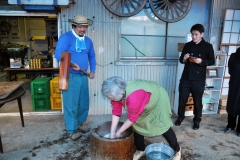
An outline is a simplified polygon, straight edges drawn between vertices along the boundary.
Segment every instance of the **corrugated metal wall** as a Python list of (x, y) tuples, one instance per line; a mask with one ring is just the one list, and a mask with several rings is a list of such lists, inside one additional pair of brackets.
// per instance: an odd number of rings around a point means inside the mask
[(119, 53), (120, 27), (121, 19), (118, 17), (110, 13), (104, 6), (100, 0), (77, 0), (75, 5), (70, 5), (70, 8), (62, 8), (60, 16), (60, 33), (64, 33), (71, 30), (71, 26), (68, 20), (73, 18), (76, 14), (84, 14), (88, 18), (93, 20), (93, 25), (88, 28), (87, 34), (93, 41), (95, 49), (97, 62), (97, 67), (96, 76), (94, 80), (90, 80), (90, 115), (111, 114), (111, 108), (109, 100), (102, 96), (101, 91), (101, 87), (103, 80), (109, 77), (114, 76), (119, 76), (127, 80), (138, 79), (143, 79), (155, 81), (162, 85), (168, 92), (171, 100), (171, 104), (173, 107), (173, 102), (176, 77), (177, 65), (167, 65), (163, 66), (157, 65), (117, 65), (114, 63), (118, 61)]
[[(101, 83), (107, 78), (111, 76), (119, 76), (127, 80), (138, 79), (143, 79), (155, 81), (157, 82), (165, 88), (169, 94), (171, 105), (173, 107), (175, 88), (176, 85), (177, 65), (156, 65), (152, 64), (146, 65), (136, 65), (132, 64), (124, 65), (117, 65), (114, 63), (118, 61), (119, 53), (120, 27), (121, 19), (118, 17), (110, 13), (104, 6), (100, 0), (78, 0), (74, 5), (70, 3), (69, 8), (62, 8), (60, 16), (60, 32), (61, 34), (71, 30), (71, 26), (68, 20), (73, 18), (77, 14), (84, 14), (88, 18), (93, 20), (93, 25), (88, 28), (87, 34), (93, 41), (96, 54), (97, 64), (96, 79), (90, 80), (90, 115), (111, 114), (111, 109), (109, 100), (102, 96), (101, 91)], [(219, 50), (221, 35), (222, 23), (225, 11), (225, 8), (240, 8), (240, 0), (213, 0), (214, 7), (212, 9), (211, 29), (210, 33), (211, 37), (210, 41), (213, 45), (215, 50)]]
[(210, 42), (212, 43), (215, 50), (220, 50), (220, 44), (222, 36), (223, 23), (225, 14), (225, 9), (230, 8), (235, 9), (239, 9), (240, 7), (240, 0), (213, 0), (213, 4), (211, 20), (211, 37)]

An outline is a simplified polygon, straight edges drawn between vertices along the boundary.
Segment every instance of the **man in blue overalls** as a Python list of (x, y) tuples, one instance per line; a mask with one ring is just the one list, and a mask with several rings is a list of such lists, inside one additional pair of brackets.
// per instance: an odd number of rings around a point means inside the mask
[(91, 39), (85, 35), (88, 25), (92, 24), (92, 21), (87, 19), (84, 15), (76, 15), (73, 20), (69, 20), (72, 25), (72, 30), (62, 35), (59, 39), (57, 44), (55, 53), (55, 57), (60, 61), (62, 51), (63, 52), (69, 52), (71, 55), (71, 63), (75, 63), (74, 67), (70, 67), (70, 72), (68, 86), (68, 90), (62, 91), (63, 97), (64, 115), (64, 119), (67, 131), (67, 132), (72, 140), (78, 140), (81, 136), (80, 131), (85, 132), (81, 127), (82, 123), (86, 121), (88, 115), (89, 107), (89, 96), (88, 77), (84, 73), (79, 70), (81, 69), (87, 71), (88, 69), (88, 65), (90, 65), (90, 73), (89, 78), (92, 79), (94, 78), (96, 68), (96, 64), (95, 53), (93, 43)]

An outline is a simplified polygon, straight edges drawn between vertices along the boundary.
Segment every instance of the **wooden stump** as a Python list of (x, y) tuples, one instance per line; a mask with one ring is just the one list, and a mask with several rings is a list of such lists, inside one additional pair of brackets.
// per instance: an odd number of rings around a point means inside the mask
[[(134, 141), (133, 132), (131, 128), (130, 128), (123, 133), (123, 138), (119, 139), (112, 139), (104, 138), (103, 136), (109, 133), (111, 125), (111, 122), (106, 122), (94, 129), (91, 133), (91, 139), (90, 143), (91, 153), (91, 159), (96, 160), (132, 160), (134, 152)], [(117, 128), (120, 128), (123, 123), (121, 122), (120, 121)]]

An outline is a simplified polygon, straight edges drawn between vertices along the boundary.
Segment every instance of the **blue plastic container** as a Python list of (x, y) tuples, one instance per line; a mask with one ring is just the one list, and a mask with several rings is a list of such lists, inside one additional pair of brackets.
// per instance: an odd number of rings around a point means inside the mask
[(146, 154), (147, 160), (169, 160), (173, 159), (174, 155), (174, 150), (169, 146), (162, 142), (160, 143), (156, 143), (148, 145), (145, 150)]

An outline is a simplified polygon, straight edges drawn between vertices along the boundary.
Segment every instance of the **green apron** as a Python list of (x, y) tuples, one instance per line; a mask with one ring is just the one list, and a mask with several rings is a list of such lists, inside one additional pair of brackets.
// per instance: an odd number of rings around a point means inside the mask
[[(173, 124), (171, 118), (172, 113), (171, 110), (168, 94), (165, 89), (156, 83), (157, 82), (142, 80), (132, 80), (134, 81), (129, 81), (126, 90), (126, 98), (133, 92), (137, 90), (143, 89), (144, 90), (151, 93), (150, 99), (148, 104), (145, 107), (143, 112), (139, 117), (137, 121), (133, 124), (133, 127), (134, 131), (141, 135), (148, 137), (158, 136), (161, 135), (167, 131)], [(127, 105), (125, 109), (127, 110)]]

